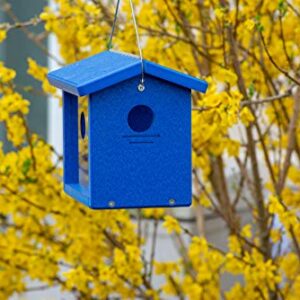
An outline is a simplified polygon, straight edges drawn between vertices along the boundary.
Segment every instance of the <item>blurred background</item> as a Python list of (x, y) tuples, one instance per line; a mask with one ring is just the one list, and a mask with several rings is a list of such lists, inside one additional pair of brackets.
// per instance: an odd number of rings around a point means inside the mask
[[(27, 75), (27, 57), (35, 57), (38, 62), (43, 65), (47, 65), (47, 58), (43, 50), (34, 43), (28, 36), (26, 29), (13, 30), (4, 43), (0, 45), (0, 59), (5, 61), (8, 66), (16, 70), (18, 75), (16, 79), (17, 84), (24, 94), (25, 97), (31, 100), (31, 108), (29, 120), (30, 127), (36, 132), (41, 135), (47, 140), (48, 134), (48, 110), (47, 99), (41, 94), (34, 93), (30, 92), (24, 93), (24, 88), (26, 91), (26, 86), (32, 86), (38, 90), (39, 86), (38, 83)], [(10, 0), (9, 2), (15, 15), (0, 10), (0, 23), (8, 22), (13, 23), (17, 21), (17, 20), (22, 21), (30, 19), (33, 16), (39, 14), (47, 3), (45, 0), (38, 1), (34, 0)], [(43, 30), (42, 25), (29, 28), (35, 34), (39, 34)], [(47, 37), (41, 38), (41, 42), (44, 47), (48, 48), (48, 40)], [(5, 140), (5, 136), (3, 133), (3, 128), (0, 131), (1, 140)]]

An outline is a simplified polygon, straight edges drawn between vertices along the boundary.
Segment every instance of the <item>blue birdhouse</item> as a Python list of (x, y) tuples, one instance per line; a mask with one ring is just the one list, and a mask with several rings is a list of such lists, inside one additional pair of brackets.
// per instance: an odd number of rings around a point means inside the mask
[[(143, 60), (143, 69), (146, 89), (138, 88), (142, 72), (141, 61), (138, 57), (126, 53), (106, 51), (49, 73), (48, 78), (51, 84), (63, 90), (64, 172), (64, 188), (66, 193), (94, 209), (190, 206), (192, 197), (191, 161), (191, 89), (204, 93), (208, 87), (206, 82), (148, 61)], [(84, 152), (79, 146), (85, 144)]]

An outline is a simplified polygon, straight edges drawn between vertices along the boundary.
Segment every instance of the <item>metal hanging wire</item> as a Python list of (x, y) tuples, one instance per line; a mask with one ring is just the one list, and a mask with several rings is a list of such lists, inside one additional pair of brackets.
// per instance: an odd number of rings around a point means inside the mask
[[(144, 84), (145, 80), (144, 71), (144, 66), (142, 49), (140, 39), (136, 17), (133, 2), (132, 0), (129, 0), (130, 4), (132, 17), (134, 26), (137, 44), (139, 52), (139, 54), (141, 65), (141, 78), (140, 83), (138, 86), (138, 90), (141, 92), (145, 90), (145, 86)], [(119, 11), (120, 4), (121, 0), (117, 0), (116, 8), (113, 22), (108, 44), (108, 50), (112, 49), (114, 47), (113, 46), (112, 42), (115, 30), (117, 20)]]
[(112, 49), (113, 48), (113, 44), (112, 43), (113, 37), (115, 30), (115, 28), (118, 16), (120, 4), (121, 0), (117, 0), (116, 10), (115, 11), (114, 18), (112, 26), (112, 28), (109, 39), (108, 46), (108, 50)]

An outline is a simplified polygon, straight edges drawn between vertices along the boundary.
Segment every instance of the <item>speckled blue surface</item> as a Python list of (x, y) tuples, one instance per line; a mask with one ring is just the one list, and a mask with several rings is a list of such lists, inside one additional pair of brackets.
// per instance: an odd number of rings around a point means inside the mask
[[(89, 140), (90, 144), (91, 196), (91, 207), (96, 208), (103, 208), (108, 207), (110, 201), (114, 202), (116, 207), (154, 207), (169, 206), (170, 198), (175, 200), (175, 206), (187, 206), (191, 204), (191, 110), (190, 91), (147, 75), (146, 80), (146, 89), (142, 94), (135, 88), (139, 81), (139, 77), (128, 80), (112, 88), (101, 91), (92, 95), (89, 108), (90, 124)], [(133, 131), (128, 124), (127, 117), (131, 109), (137, 105), (146, 105), (153, 110), (154, 118), (152, 125), (147, 131), (139, 133)]]
[[(90, 94), (108, 87), (135, 76), (141, 73), (141, 63), (139, 58), (135, 56), (120, 52), (106, 51), (101, 53), (51, 72), (48, 74), (48, 78), (51, 84), (61, 89), (78, 96), (82, 96)], [(207, 88), (207, 83), (204, 81), (162, 66), (148, 61), (144, 60), (144, 69), (145, 73), (187, 88), (196, 90), (201, 92), (205, 92)]]
[[(105, 52), (51, 73), (47, 76), (54, 85), (63, 89), (64, 133), (64, 186), (66, 193), (90, 207), (96, 209), (189, 206), (192, 200), (191, 155), (191, 88), (204, 92), (207, 87), (206, 82), (174, 71), (149, 62), (145, 62), (145, 91), (139, 92), (137, 88), (140, 81), (141, 66), (138, 58), (113, 52)], [(89, 172), (89, 186), (83, 186), (79, 183), (78, 122), (78, 95), (89, 95), (89, 122), (88, 126)], [(148, 117), (144, 121), (142, 116), (138, 114), (135, 125), (134, 117), (128, 115), (136, 105), (144, 107), (141, 111)], [(150, 110), (146, 114), (145, 107)]]

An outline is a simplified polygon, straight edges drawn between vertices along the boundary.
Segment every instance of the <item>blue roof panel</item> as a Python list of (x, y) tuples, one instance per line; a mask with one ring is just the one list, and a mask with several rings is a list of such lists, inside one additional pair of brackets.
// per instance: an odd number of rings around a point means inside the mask
[[(78, 96), (82, 96), (90, 94), (138, 75), (141, 73), (140, 57), (125, 53), (112, 51), (106, 51), (101, 53), (51, 72), (48, 74), (48, 78), (51, 84), (61, 89)], [(204, 81), (148, 61), (144, 60), (144, 65), (145, 73), (187, 88), (196, 90), (201, 92), (205, 92), (207, 88), (207, 83)]]

